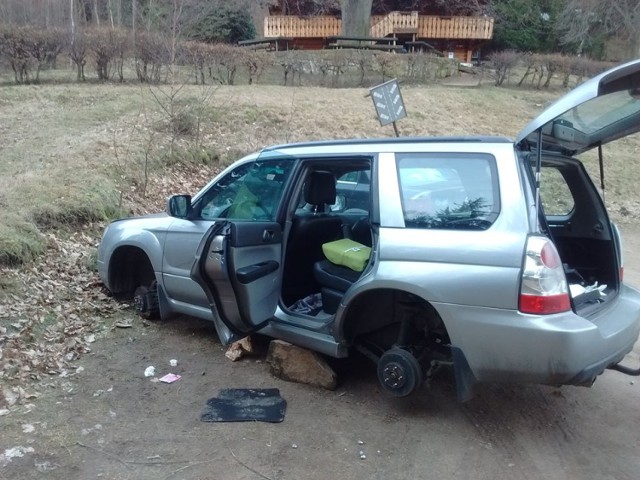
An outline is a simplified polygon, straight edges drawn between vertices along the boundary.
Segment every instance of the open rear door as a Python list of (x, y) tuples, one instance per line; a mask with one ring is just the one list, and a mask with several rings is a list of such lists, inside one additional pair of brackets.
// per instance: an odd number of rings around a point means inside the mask
[(198, 249), (191, 273), (192, 279), (198, 283), (206, 293), (216, 321), (221, 321), (234, 335), (220, 335), (223, 329), (218, 328), (221, 342), (225, 344), (248, 335), (262, 328), (273, 316), (278, 304), (282, 278), (281, 258), (282, 252), (282, 231), (279, 223), (270, 221), (221, 221), (212, 226), (204, 236)]
[(635, 60), (607, 71), (583, 83), (556, 101), (528, 124), (518, 135), (515, 142), (523, 150), (530, 150), (534, 147), (546, 152), (557, 151), (570, 157), (639, 131), (640, 127), (640, 60)]

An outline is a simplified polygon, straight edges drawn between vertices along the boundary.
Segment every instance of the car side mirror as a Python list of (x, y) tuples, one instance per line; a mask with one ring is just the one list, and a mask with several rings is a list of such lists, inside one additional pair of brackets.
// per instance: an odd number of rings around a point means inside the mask
[(170, 216), (178, 218), (189, 218), (191, 214), (192, 210), (191, 197), (190, 195), (174, 195), (169, 198), (167, 202), (167, 212)]

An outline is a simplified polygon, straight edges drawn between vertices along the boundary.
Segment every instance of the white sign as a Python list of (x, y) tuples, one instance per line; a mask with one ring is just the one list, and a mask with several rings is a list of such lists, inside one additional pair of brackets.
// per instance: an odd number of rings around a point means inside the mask
[(407, 116), (398, 82), (394, 79), (370, 89), (370, 93), (381, 125), (383, 126), (396, 121)]

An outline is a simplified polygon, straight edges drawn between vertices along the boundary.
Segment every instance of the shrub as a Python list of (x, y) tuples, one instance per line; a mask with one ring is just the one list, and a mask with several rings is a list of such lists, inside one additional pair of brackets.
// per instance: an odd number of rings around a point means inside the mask
[(243, 62), (244, 65), (247, 71), (248, 81), (249, 85), (259, 81), (262, 74), (266, 68), (272, 64), (271, 57), (268, 53), (249, 50), (245, 52)]
[(219, 43), (208, 47), (208, 54), (212, 62), (209, 67), (209, 72), (212, 79), (221, 84), (232, 85), (235, 83), (235, 79), (238, 69), (243, 65), (245, 52), (247, 51), (240, 47), (235, 47), (230, 45)]
[(502, 85), (508, 78), (511, 71), (518, 63), (522, 55), (522, 54), (512, 50), (506, 50), (504, 51), (494, 52), (489, 58), (495, 70), (495, 85), (498, 86)]
[(52, 65), (65, 44), (65, 37), (61, 30), (56, 29), (40, 30), (29, 27), (21, 27), (5, 26), (0, 29), (0, 53), (7, 57), (14, 73), (16, 83), (38, 83), (41, 69), (46, 65)]
[(154, 83), (159, 83), (161, 74), (162, 66), (169, 64), (169, 51), (162, 36), (150, 33), (143, 32), (138, 34), (134, 40), (134, 50), (137, 79), (141, 82)]
[(190, 38), (209, 43), (216, 43), (221, 42), (234, 44), (243, 40), (253, 39), (257, 33), (251, 17), (247, 10), (243, 9), (226, 6), (221, 8), (212, 10), (199, 21), (192, 29), (190, 33)]
[(104, 28), (96, 28), (87, 32), (87, 36), (89, 44), (89, 48), (93, 54), (95, 62), (96, 70), (99, 80), (105, 81), (109, 79), (109, 66), (117, 52), (114, 35), (112, 30)]
[(181, 43), (179, 47), (179, 57), (181, 62), (191, 66), (194, 68), (195, 78), (195, 85), (199, 83), (203, 85), (206, 83), (205, 68), (209, 52), (208, 45), (201, 42), (190, 41)]
[(69, 57), (76, 66), (77, 72), (77, 80), (78, 82), (86, 80), (84, 70), (86, 64), (88, 51), (88, 40), (84, 33), (79, 32), (70, 44), (69, 47)]

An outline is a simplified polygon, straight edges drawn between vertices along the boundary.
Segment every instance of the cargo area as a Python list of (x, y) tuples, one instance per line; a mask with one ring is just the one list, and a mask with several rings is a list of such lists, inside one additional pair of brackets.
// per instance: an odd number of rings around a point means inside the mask
[(619, 241), (615, 227), (610, 220), (599, 192), (579, 160), (573, 158), (559, 157), (544, 158), (541, 173), (541, 197), (544, 214), (544, 227), (555, 244), (563, 263), (566, 276), (572, 295), (574, 310), (582, 311), (603, 303), (615, 296), (620, 284), (620, 256), (618, 252)]

